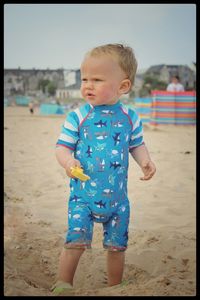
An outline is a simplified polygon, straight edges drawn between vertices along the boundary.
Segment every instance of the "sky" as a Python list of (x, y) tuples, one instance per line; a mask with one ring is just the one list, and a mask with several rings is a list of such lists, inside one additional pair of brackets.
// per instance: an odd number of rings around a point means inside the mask
[(190, 4), (76, 4), (25, 4), (4, 4), (4, 68), (39, 69), (56, 69), (60, 68), (69, 69), (79, 69), (85, 53), (92, 48), (99, 45), (110, 43), (123, 43), (133, 48), (138, 64), (138, 69), (146, 69), (153, 65), (163, 64), (190, 65), (196, 61), (196, 4)]

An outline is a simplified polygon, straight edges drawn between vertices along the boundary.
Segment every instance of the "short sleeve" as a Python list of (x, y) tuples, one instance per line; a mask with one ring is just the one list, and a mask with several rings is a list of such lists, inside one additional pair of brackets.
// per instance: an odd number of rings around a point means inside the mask
[(144, 144), (143, 135), (143, 129), (142, 122), (136, 111), (130, 108), (128, 113), (132, 126), (132, 130), (130, 138), (129, 147), (129, 152), (130, 152), (135, 148), (143, 144)]
[(61, 146), (67, 147), (68, 148), (72, 150), (75, 150), (76, 144), (79, 138), (78, 130), (79, 124), (79, 120), (76, 113), (74, 112), (70, 112), (67, 116), (63, 125), (62, 124), (61, 132), (57, 141), (56, 146), (56, 147)]

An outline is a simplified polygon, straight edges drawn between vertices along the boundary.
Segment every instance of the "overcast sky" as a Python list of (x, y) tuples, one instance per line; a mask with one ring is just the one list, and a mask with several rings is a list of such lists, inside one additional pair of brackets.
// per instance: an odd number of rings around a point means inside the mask
[(177, 64), (190, 65), (196, 61), (196, 8), (195, 4), (4, 4), (4, 68), (16, 68), (20, 67), (25, 69), (34, 68), (44, 69), (48, 68), (53, 69), (61, 68), (70, 69), (75, 69), (79, 68), (85, 52), (98, 45), (109, 43), (123, 43), (127, 44), (133, 48), (138, 62), (138, 68), (142, 69), (159, 64)]

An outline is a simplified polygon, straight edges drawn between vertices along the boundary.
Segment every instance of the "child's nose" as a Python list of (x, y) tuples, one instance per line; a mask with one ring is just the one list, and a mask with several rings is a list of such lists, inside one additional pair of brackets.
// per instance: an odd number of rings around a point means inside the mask
[(92, 89), (93, 87), (93, 82), (88, 80), (86, 86), (88, 87), (86, 88)]

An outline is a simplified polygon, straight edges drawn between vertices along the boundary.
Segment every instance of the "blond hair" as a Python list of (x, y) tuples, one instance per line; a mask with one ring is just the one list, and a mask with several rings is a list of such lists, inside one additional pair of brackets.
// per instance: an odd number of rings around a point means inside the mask
[(128, 46), (126, 46), (122, 44), (108, 44), (104, 45), (98, 46), (87, 52), (86, 56), (94, 56), (103, 54), (114, 55), (116, 56), (118, 61), (119, 65), (126, 75), (127, 77), (131, 82), (131, 87), (134, 83), (137, 67), (137, 61), (136, 59), (132, 48)]

